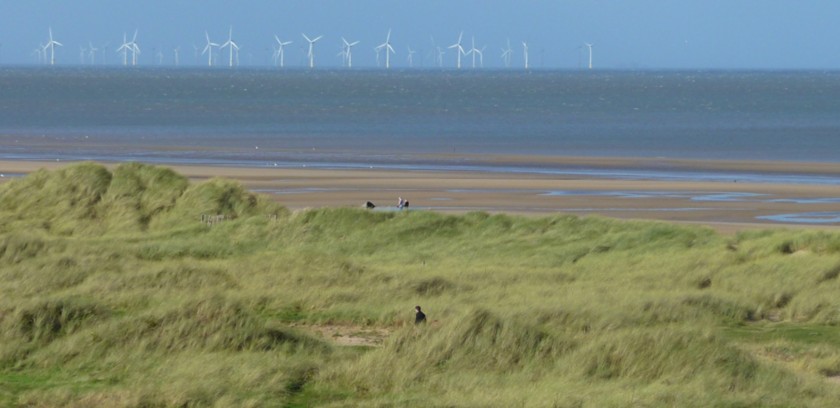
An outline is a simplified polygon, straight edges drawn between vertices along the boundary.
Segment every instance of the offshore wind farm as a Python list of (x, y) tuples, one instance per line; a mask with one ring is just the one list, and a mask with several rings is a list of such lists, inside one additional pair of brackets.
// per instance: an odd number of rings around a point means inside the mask
[[(406, 63), (401, 68), (415, 68), (415, 60), (418, 67), (432, 68), (430, 67), (462, 69), (461, 57), (470, 57), (470, 69), (484, 68), (484, 55), (487, 45), (476, 48), (476, 36), (471, 36), (471, 45), (468, 50), (463, 48), (462, 44), (464, 32), (460, 31), (457, 42), (446, 48), (437, 47), (432, 39), (433, 49), (429, 52), (420, 53), (422, 57), (414, 58), (420, 47), (406, 44)], [(228, 68), (240, 67), (239, 55), (240, 47), (233, 39), (233, 27), (228, 29), (228, 38), (223, 44), (210, 41), (209, 31), (205, 30), (205, 45), (200, 56), (207, 55), (207, 67), (214, 67), (213, 49), (220, 53), (223, 49), (228, 48)], [(138, 29), (129, 42), (124, 32), (122, 43), (113, 51), (122, 57), (122, 65), (137, 67), (141, 52), (137, 41)], [(275, 44), (269, 49), (265, 49), (262, 60), (270, 62), (251, 66), (272, 66), (285, 68), (285, 47), (293, 43), (289, 41), (284, 42), (274, 33)], [(50, 27), (48, 41), (38, 46), (33, 54), (33, 63), (43, 65), (56, 65), (55, 47), (64, 45), (53, 39)], [(385, 69), (391, 69), (391, 56), (397, 53), (391, 42), (392, 29), (388, 29), (385, 41), (374, 48), (377, 68), (383, 63)], [(107, 66), (105, 58), (101, 58), (98, 64), (94, 54), (101, 49), (95, 47), (93, 41), (89, 39), (87, 48), (80, 46), (81, 54), (78, 62), (65, 62), (70, 66)], [(305, 58), (302, 65), (311, 69), (315, 68), (315, 43), (322, 39), (322, 35), (311, 38), (305, 33), (300, 34), (310, 46), (300, 51)], [(163, 64), (164, 52), (160, 49), (153, 57), (158, 60), (148, 61), (147, 66), (160, 66), (181, 67), (180, 45), (176, 45), (171, 48), (173, 57), (168, 64)], [(341, 35), (340, 50), (337, 55), (341, 57), (341, 66), (352, 68), (350, 49), (361, 41), (356, 41), (351, 44)], [(498, 63), (493, 65), (497, 69), (512, 69), (513, 52), (509, 38)], [(530, 69), (527, 44), (523, 41), (522, 65), (517, 68)], [(448, 50), (455, 54), (452, 60), (453, 66), (444, 66), (444, 60)], [(204, 65), (199, 55), (195, 53), (191, 66)], [(591, 48), (588, 69), (592, 69)], [(573, 56), (573, 51), (566, 50), (567, 57)], [(129, 62), (128, 53), (132, 56)], [(329, 63), (328, 67), (336, 67)], [(543, 63), (542, 68), (547, 68)]]

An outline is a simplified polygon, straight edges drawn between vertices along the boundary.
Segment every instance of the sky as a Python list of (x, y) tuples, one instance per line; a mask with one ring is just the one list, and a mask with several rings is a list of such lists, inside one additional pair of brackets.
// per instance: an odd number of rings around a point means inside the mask
[[(56, 48), (56, 65), (91, 64), (90, 51), (82, 55), (80, 48), (94, 44), (96, 64), (122, 65), (122, 58), (116, 52), (126, 32), (130, 38), (137, 29), (140, 66), (174, 65), (175, 47), (179, 47), (180, 65), (207, 65), (206, 57), (196, 56), (195, 47), (204, 48), (206, 29), (213, 42), (223, 43), (231, 26), (234, 40), (241, 46), (240, 66), (271, 66), (274, 35), (295, 42), (286, 48), (285, 61), (288, 68), (307, 65), (305, 41), (300, 33), (325, 37), (315, 45), (315, 65), (324, 68), (341, 66), (341, 37), (361, 43), (353, 49), (353, 67), (377, 67), (374, 47), (384, 42), (388, 29), (392, 30), (391, 42), (396, 52), (391, 58), (393, 68), (408, 67), (408, 47), (415, 49), (414, 67), (435, 68), (434, 47), (453, 45), (463, 30), (465, 48), (470, 49), (474, 37), (477, 49), (484, 48), (484, 67), (503, 68), (502, 50), (510, 39), (513, 68), (524, 66), (522, 41), (528, 42), (531, 68), (575, 69), (588, 64), (588, 52), (583, 43), (592, 43), (593, 69), (737, 69), (780, 70), (797, 69), (840, 70), (840, 0), (371, 0), (22, 0), (0, 0), (0, 65), (38, 64), (35, 49), (48, 40), (50, 26), (56, 39), (65, 46)], [(443, 59), (444, 67), (455, 68), (456, 58), (454, 50), (448, 50)], [(471, 66), (471, 57), (464, 57), (465, 68)], [(227, 57), (218, 59), (218, 65), (227, 64)]]

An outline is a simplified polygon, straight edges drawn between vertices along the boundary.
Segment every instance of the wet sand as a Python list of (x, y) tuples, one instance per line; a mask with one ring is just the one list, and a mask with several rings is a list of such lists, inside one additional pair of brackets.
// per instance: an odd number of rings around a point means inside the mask
[[(381, 210), (393, 209), (399, 196), (409, 200), (412, 209), (423, 209), (451, 213), (474, 211), (536, 215), (556, 214), (597, 215), (625, 219), (645, 219), (706, 225), (726, 233), (755, 228), (814, 228), (840, 230), (840, 222), (832, 217), (840, 217), (840, 186), (833, 184), (798, 184), (792, 183), (685, 180), (656, 180), (610, 178), (570, 174), (545, 174), (475, 171), (441, 171), (356, 169), (265, 168), (172, 165), (175, 170), (196, 181), (214, 177), (234, 178), (254, 191), (272, 195), (279, 202), (291, 209), (326, 207), (359, 207), (369, 200)], [(738, 171), (759, 174), (806, 174), (840, 176), (840, 164), (826, 163), (750, 162), (726, 162), (646, 159), (482, 157), (468, 159), (487, 163), (516, 165), (525, 163), (534, 165), (599, 168), (646, 169), (719, 172)], [(55, 169), (70, 164), (63, 162), (0, 161), (0, 175), (25, 174), (41, 168)], [(792, 215), (791, 222), (782, 222), (773, 216)], [(440, 156), (439, 160), (454, 160)]]

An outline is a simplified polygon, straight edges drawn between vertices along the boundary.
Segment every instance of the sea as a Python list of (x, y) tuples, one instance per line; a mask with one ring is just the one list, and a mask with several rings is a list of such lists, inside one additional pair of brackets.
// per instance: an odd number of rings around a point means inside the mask
[[(485, 168), (469, 161), (433, 159), (474, 155), (573, 156), (715, 160), (757, 160), (840, 163), (840, 72), (802, 71), (646, 71), (366, 70), (293, 70), (263, 69), (0, 67), (0, 160), (95, 160), (242, 166), (304, 166), (341, 167), (372, 166), (426, 169)], [(543, 166), (502, 168), (507, 171), (553, 171)]]

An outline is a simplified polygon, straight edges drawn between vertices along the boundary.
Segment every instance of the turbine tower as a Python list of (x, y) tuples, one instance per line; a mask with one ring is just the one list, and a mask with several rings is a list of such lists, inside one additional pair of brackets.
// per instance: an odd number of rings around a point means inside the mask
[(89, 49), (88, 49), (91, 61), (91, 65), (95, 65), (95, 56), (97, 51), (99, 51), (99, 49), (94, 47), (92, 43), (93, 42), (89, 42)]
[(32, 54), (37, 56), (38, 63), (41, 64), (45, 63), (45, 46), (41, 44), (40, 44), (33, 50)]
[(502, 49), (502, 55), (501, 55), (506, 67), (509, 68), (511, 63), (512, 51), (510, 43), (510, 41), (508, 38), (507, 43), (507, 47), (506, 49)]
[(462, 55), (466, 55), (466, 53), (464, 49), (461, 44), (463, 35), (463, 32), (461, 32), (458, 39), (457, 43), (453, 44), (448, 47), (450, 49), (454, 49), (456, 50), (457, 58), (457, 69), (461, 69), (461, 57)]
[(308, 51), (307, 55), (309, 59), (309, 66), (310, 68), (314, 68), (314, 44), (322, 38), (324, 36), (319, 36), (313, 39), (310, 39), (307, 35), (302, 33), (302, 35), (306, 40), (309, 44)]
[(413, 55), (417, 52), (413, 50), (412, 50), (410, 46), (407, 47), (408, 51), (408, 55), (407, 59), (409, 64), (409, 67), (413, 67)]
[(123, 58), (123, 65), (126, 66), (127, 64), (127, 54), (130, 48), (131, 47), (129, 42), (127, 40), (126, 35), (124, 32), (124, 37), (122, 45), (115, 51), (118, 53), (122, 52)]
[(49, 40), (44, 48), (46, 54), (46, 49), (49, 48), (50, 52), (50, 65), (55, 65), (55, 46), (64, 46), (59, 42), (55, 41), (52, 34), (51, 27), (49, 29)]
[(352, 68), (352, 47), (359, 44), (360, 41), (349, 42), (342, 37), (344, 48), (343, 52), (346, 62), (348, 68)]
[(178, 46), (173, 49), (174, 53), (174, 63), (176, 67), (180, 65), (180, 47)]
[(284, 65), (284, 46), (292, 44), (292, 41), (282, 42), (276, 34), (274, 37), (278, 44), (278, 47), (275, 56), (275, 66), (277, 62), (277, 58), (279, 58), (280, 66), (282, 69)]
[(589, 53), (589, 58), (588, 69), (592, 70), (592, 50), (593, 44), (587, 43), (585, 43), (585, 46), (588, 47)]
[(132, 40), (128, 45), (129, 45), (129, 49), (132, 53), (132, 66), (136, 66), (137, 64), (137, 55), (141, 53), (139, 47), (136, 42), (138, 32), (136, 29)]
[(206, 45), (201, 54), (202, 55), (203, 55), (208, 52), (208, 67), (212, 67), (213, 58), (212, 55), (212, 51), (213, 47), (217, 47), (220, 45), (216, 43), (210, 41), (209, 35), (207, 31), (205, 31), (206, 41)]
[[(234, 51), (236, 51), (238, 57), (239, 47), (232, 39), (232, 27), (230, 27), (229, 34), (229, 39), (224, 43), (220, 47), (220, 49), (229, 48), (229, 67), (233, 67), (234, 59)], [(238, 63), (238, 58), (237, 59), (237, 65)]]
[(385, 50), (385, 59), (386, 69), (390, 69), (390, 53), (395, 53), (395, 51), (391, 45), (390, 40), (391, 33), (391, 29), (389, 29), (386, 39), (385, 43), (379, 45), (376, 49), (377, 53), (381, 50)]
[(522, 43), (523, 47), (524, 61), (524, 66), (527, 71), (529, 68), (529, 64), (528, 47), (527, 43), (523, 41)]
[(479, 49), (478, 51), (475, 47), (474, 35), (472, 38), (472, 44), (471, 49), (466, 53), (472, 55), (472, 68), (475, 69), (476, 67), (476, 55), (480, 53)]

